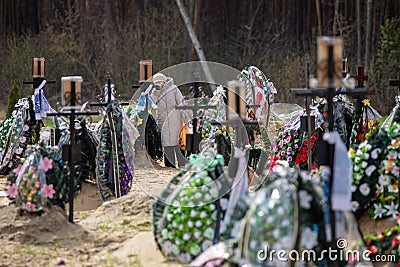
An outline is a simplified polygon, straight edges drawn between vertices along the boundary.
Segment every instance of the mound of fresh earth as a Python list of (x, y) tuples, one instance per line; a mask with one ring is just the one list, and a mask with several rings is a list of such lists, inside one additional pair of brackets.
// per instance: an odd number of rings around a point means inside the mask
[(66, 266), (124, 266), (161, 267), (181, 266), (176, 263), (167, 262), (157, 249), (152, 233), (151, 206), (157, 193), (161, 191), (166, 183), (178, 170), (167, 168), (143, 168), (135, 170), (135, 182), (130, 193), (126, 196), (106, 202), (97, 207), (97, 197), (94, 191), (96, 187), (92, 185), (86, 185), (86, 189), (76, 198), (76, 203), (85, 203), (87, 198), (91, 198), (93, 205), (80, 205), (74, 213), (74, 223), (69, 222), (65, 211), (57, 207), (45, 209), (42, 215), (20, 213), (16, 205), (12, 203), (4, 196), (6, 189), (5, 177), (0, 177), (0, 240), (0, 267), (11, 266), (55, 266), (60, 263)]

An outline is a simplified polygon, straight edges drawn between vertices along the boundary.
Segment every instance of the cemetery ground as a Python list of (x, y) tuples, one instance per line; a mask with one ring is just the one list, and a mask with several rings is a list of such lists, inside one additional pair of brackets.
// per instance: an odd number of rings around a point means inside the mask
[(178, 170), (170, 168), (164, 168), (156, 163), (151, 164), (141, 153), (137, 153), (133, 185), (128, 195), (102, 204), (96, 183), (85, 183), (80, 193), (75, 199), (74, 224), (69, 222), (66, 212), (57, 206), (52, 207), (44, 212), (43, 216), (31, 215), (20, 215), (17, 206), (9, 203), (9, 199), (3, 195), (7, 189), (6, 176), (0, 176), (0, 267), (10, 266), (14, 267), (25, 266), (105, 266), (109, 267), (116, 266), (122, 267), (124, 266), (163, 267), (180, 266), (180, 264), (166, 261), (156, 246), (152, 231), (151, 205), (155, 200), (154, 196), (161, 192), (165, 185)]

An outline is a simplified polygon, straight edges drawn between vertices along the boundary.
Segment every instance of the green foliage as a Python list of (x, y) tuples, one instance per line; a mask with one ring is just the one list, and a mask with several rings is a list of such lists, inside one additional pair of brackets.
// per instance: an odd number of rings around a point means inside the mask
[(376, 108), (385, 115), (390, 112), (390, 108), (394, 106), (394, 97), (397, 93), (396, 88), (390, 87), (389, 82), (390, 79), (396, 79), (400, 78), (400, 18), (393, 18), (385, 21), (385, 24), (381, 27), (380, 36), (380, 45), (376, 55), (368, 85), (372, 88), (376, 90), (377, 100), (377, 104)]
[(15, 106), (21, 96), (20, 89), (20, 87), (15, 80), (14, 80), (13, 84), (9, 92), (7, 109), (7, 113), (6, 115), (8, 118), (11, 114)]

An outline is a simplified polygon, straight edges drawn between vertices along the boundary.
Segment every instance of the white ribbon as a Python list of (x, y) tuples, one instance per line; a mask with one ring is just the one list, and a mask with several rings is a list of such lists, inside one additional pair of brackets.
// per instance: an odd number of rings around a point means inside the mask
[(331, 209), (337, 211), (351, 211), (351, 185), (353, 173), (352, 172), (352, 164), (348, 156), (347, 149), (340, 137), (339, 133), (336, 131), (333, 132), (327, 133), (324, 134), (323, 139), (329, 143), (335, 145), (334, 151), (334, 167), (333, 165), (334, 172), (331, 179), (333, 179), (333, 185), (331, 189)]
[(233, 182), (233, 188), (230, 194), (229, 200), (223, 223), (225, 228), (229, 223), (234, 210), (239, 199), (247, 192), (248, 188), (248, 179), (247, 162), (245, 157), (245, 153), (242, 149), (235, 147), (234, 154), (234, 158), (238, 158), (238, 164), (236, 173), (235, 178)]

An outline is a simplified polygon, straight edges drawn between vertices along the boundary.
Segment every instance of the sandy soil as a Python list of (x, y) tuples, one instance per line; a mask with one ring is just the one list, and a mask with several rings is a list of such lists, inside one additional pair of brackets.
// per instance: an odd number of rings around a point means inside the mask
[(127, 196), (102, 203), (95, 183), (85, 183), (81, 193), (75, 200), (74, 224), (70, 223), (65, 212), (57, 207), (53, 207), (40, 216), (29, 214), (19, 214), (17, 207), (4, 196), (7, 187), (6, 182), (6, 177), (0, 177), (0, 267), (9, 266), (55, 266), (59, 265), (70, 266), (122, 266), (163, 267), (180, 266), (180, 264), (167, 262), (157, 249), (152, 233), (151, 206), (157, 195), (162, 190), (166, 183), (178, 170), (170, 168), (163, 168), (159, 165), (146, 160), (145, 156), (138, 153), (136, 160), (135, 182), (132, 189)]

